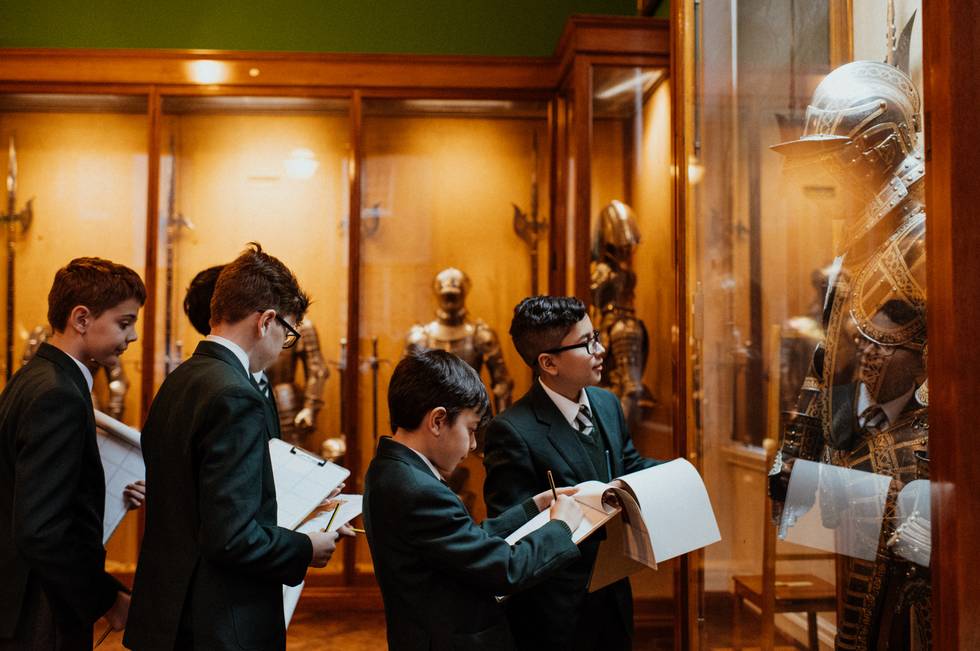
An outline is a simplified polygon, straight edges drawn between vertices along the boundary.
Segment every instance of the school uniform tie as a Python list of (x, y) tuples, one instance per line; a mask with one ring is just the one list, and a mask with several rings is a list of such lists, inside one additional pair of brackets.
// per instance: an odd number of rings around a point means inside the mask
[(257, 382), (258, 387), (260, 392), (266, 397), (271, 399), (271, 395), (269, 381), (267, 376), (264, 373)]
[(591, 437), (594, 430), (594, 425), (589, 407), (585, 404), (581, 404), (575, 419), (575, 423), (578, 430), (583, 436)]
[(876, 433), (887, 427), (888, 423), (887, 415), (879, 405), (872, 405), (865, 409), (860, 416), (859, 421), (863, 425), (865, 429), (872, 433)]

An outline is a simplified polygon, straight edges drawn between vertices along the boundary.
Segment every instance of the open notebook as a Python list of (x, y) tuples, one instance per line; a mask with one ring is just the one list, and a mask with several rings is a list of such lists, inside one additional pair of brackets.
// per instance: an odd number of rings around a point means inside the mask
[[(684, 459), (675, 460), (623, 476), (609, 483), (590, 481), (579, 484), (575, 497), (583, 512), (583, 521), (571, 536), (576, 544), (587, 538), (606, 524), (607, 535), (600, 545), (590, 582), (590, 591), (597, 590), (646, 567), (655, 568), (658, 563), (719, 541), (720, 535), (707, 491), (696, 469)], [(544, 510), (506, 538), (511, 545), (549, 521), (549, 510)]]
[(126, 486), (136, 481), (145, 479), (145, 467), (142, 456), (139, 431), (121, 422), (98, 410), (94, 410), (97, 429), (97, 440), (105, 478), (105, 502), (103, 524), (103, 544), (107, 543), (124, 518), (128, 510), (123, 492)]

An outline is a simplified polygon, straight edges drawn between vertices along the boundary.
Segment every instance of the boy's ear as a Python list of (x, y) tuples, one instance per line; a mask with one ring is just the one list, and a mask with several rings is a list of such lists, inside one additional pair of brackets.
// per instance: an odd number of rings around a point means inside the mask
[(68, 316), (66, 329), (72, 329), (80, 334), (84, 334), (90, 326), (93, 319), (91, 311), (85, 305), (78, 305), (73, 307)]
[(558, 369), (555, 356), (548, 353), (540, 353), (537, 359), (538, 365), (541, 374), (555, 377), (558, 373)]
[(443, 407), (435, 407), (426, 414), (425, 422), (431, 432), (432, 432), (437, 436), (439, 436), (441, 427), (447, 423), (448, 417), (447, 410)]
[(271, 309), (268, 309), (260, 313), (257, 323), (258, 334), (261, 336), (267, 334), (276, 315), (275, 311)]

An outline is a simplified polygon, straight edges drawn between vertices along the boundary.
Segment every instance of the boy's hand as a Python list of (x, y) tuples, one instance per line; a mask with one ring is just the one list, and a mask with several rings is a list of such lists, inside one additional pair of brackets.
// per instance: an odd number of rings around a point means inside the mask
[(146, 485), (144, 480), (139, 480), (126, 486), (123, 493), (127, 509), (132, 510), (140, 508), (144, 505), (146, 497)]
[(355, 537), (356, 533), (349, 523), (341, 526), (336, 530), (341, 536)]
[(310, 565), (312, 567), (321, 568), (326, 566), (336, 548), (337, 540), (339, 536), (339, 531), (328, 532), (316, 531), (307, 534), (311, 540), (313, 547), (313, 556)]
[(573, 532), (577, 529), (583, 518), (583, 514), (579, 505), (573, 498), (566, 495), (560, 494), (557, 501), (551, 506), (550, 513), (550, 520), (558, 519), (564, 521)]
[[(549, 489), (534, 496), (533, 500), (539, 512), (552, 505), (554, 498), (552, 491)], [(559, 496), (564, 495), (572, 496), (578, 492), (578, 487), (563, 487), (555, 489)]]
[(115, 601), (108, 611), (104, 616), (112, 630), (119, 631), (124, 629), (127, 623), (130, 604), (130, 595), (119, 590)]

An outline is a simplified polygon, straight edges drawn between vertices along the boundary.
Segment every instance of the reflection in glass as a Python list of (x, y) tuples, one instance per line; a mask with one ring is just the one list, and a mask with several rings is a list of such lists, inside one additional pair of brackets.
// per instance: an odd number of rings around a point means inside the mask
[(779, 528), (779, 537), (786, 541), (851, 557), (874, 561), (877, 552), (884, 520), (886, 502), (892, 481), (888, 476), (799, 459), (794, 463)]

